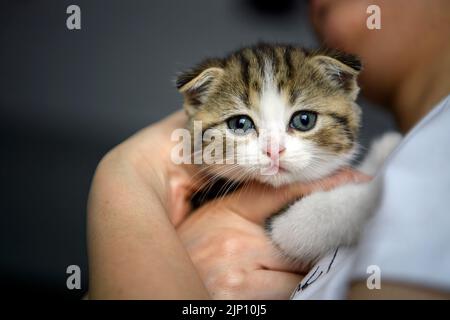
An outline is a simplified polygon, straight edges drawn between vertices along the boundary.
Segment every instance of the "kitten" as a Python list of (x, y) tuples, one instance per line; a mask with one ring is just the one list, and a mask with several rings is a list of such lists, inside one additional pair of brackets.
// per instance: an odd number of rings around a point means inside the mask
[[(236, 164), (213, 164), (203, 165), (211, 176), (242, 182), (252, 179), (277, 187), (282, 185), (299, 181), (310, 181), (322, 178), (351, 163), (358, 151), (357, 139), (361, 116), (361, 110), (355, 101), (358, 93), (357, 76), (362, 67), (360, 61), (354, 56), (335, 51), (310, 51), (291, 45), (260, 44), (235, 51), (224, 58), (208, 59), (193, 69), (181, 74), (177, 80), (177, 87), (184, 97), (184, 106), (189, 118), (189, 129), (193, 131), (195, 121), (201, 121), (203, 133), (210, 129), (223, 134), (225, 141), (206, 139), (198, 152), (203, 152), (207, 146), (219, 147), (225, 160), (231, 159), (225, 150), (232, 145), (232, 157), (238, 160)], [(267, 233), (277, 247), (287, 256), (297, 261), (312, 262), (338, 246), (354, 244), (366, 219), (375, 206), (378, 193), (377, 180), (368, 183), (346, 185), (327, 192), (317, 192), (294, 203), (268, 220), (266, 226)], [(368, 174), (374, 174), (401, 138), (396, 134), (388, 134), (372, 147), (367, 157), (359, 169)]]

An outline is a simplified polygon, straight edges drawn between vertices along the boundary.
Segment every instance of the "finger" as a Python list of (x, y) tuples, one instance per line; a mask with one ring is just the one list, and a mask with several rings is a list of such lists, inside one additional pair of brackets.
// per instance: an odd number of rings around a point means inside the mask
[(280, 210), (287, 205), (292, 202), (315, 191), (326, 191), (334, 188), (340, 185), (352, 182), (357, 183), (368, 181), (371, 179), (369, 176), (354, 170), (346, 168), (341, 170), (330, 176), (313, 182), (303, 183), (297, 183), (276, 188), (261, 183), (253, 182), (241, 189), (226, 198), (227, 204), (236, 212), (247, 219), (256, 223), (261, 224), (269, 217)]
[(169, 202), (173, 210), (173, 216), (172, 221), (176, 226), (181, 222), (192, 209), (191, 204), (192, 206), (191, 200), (197, 195), (199, 195), (210, 186), (211, 178), (205, 174), (205, 170), (196, 165), (190, 164), (181, 164), (174, 170), (169, 171), (170, 180), (169, 182), (171, 191), (170, 194), (171, 196)]
[(260, 256), (258, 260), (259, 265), (262, 269), (266, 269), (274, 271), (291, 272), (305, 275), (309, 270), (310, 267), (307, 263), (303, 264), (297, 261), (294, 261), (286, 256), (278, 249), (267, 239), (265, 239), (266, 245), (260, 249)]
[(292, 293), (304, 277), (303, 276), (293, 273), (268, 270), (256, 270), (249, 273), (246, 282), (248, 284), (242, 292), (242, 299), (279, 300), (284, 300), (289, 299)]
[[(301, 191), (306, 195), (316, 191), (327, 191), (347, 183), (357, 183), (368, 182), (373, 178), (365, 174), (356, 170), (349, 168), (343, 168), (332, 175), (306, 184), (293, 185), (291, 192), (295, 193)], [(297, 187), (301, 190), (296, 190)]]
[(189, 199), (189, 195), (188, 191), (183, 182), (179, 182), (175, 179), (170, 181), (171, 187), (171, 192), (169, 192), (169, 217), (173, 225), (176, 227), (180, 224), (191, 210), (191, 205)]
[(309, 270), (309, 266), (293, 260), (284, 255), (269, 239), (261, 227), (255, 224), (247, 222), (252, 229), (247, 230), (252, 230), (251, 237), (246, 243), (252, 243), (252, 245), (248, 247), (248, 252), (245, 253), (245, 256), (252, 258), (257, 269), (268, 269), (274, 271), (279, 271), (306, 274)]

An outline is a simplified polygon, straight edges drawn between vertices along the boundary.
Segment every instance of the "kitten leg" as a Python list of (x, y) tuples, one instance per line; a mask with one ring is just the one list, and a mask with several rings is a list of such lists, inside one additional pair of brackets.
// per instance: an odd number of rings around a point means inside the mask
[(269, 236), (277, 247), (290, 258), (297, 261), (310, 262), (323, 256), (330, 250), (340, 245), (351, 245), (355, 243), (368, 216), (377, 202), (377, 183), (374, 179), (370, 183), (345, 185), (328, 192), (318, 192), (298, 201), (292, 205), (284, 212), (269, 219), (266, 224), (266, 230)]
[[(348, 184), (326, 192), (317, 192), (293, 204), (284, 212), (269, 219), (266, 224), (266, 229), (273, 242), (286, 254), (294, 260), (310, 261), (319, 258), (332, 249), (340, 245), (351, 245), (356, 243), (365, 222), (377, 204), (379, 192), (379, 181), (375, 178), (372, 182), (361, 184)], [(368, 154), (358, 169), (368, 174), (374, 175), (401, 140), (401, 135), (394, 132), (385, 134), (373, 143)]]
[(371, 145), (368, 153), (365, 157), (363, 161), (358, 167), (359, 170), (367, 174), (371, 175), (375, 175), (376, 173), (381, 167), (388, 157), (397, 146), (400, 142), (402, 138), (401, 134), (397, 132), (389, 132), (384, 134), (379, 138), (374, 141)]

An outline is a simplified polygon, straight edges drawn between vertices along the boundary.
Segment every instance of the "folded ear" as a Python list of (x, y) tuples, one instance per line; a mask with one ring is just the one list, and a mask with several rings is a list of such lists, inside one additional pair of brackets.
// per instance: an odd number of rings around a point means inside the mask
[(191, 70), (186, 71), (178, 76), (176, 82), (177, 89), (184, 95), (184, 106), (189, 115), (193, 114), (199, 106), (205, 102), (211, 90), (222, 76), (224, 71), (219, 60), (209, 60)]
[(325, 54), (318, 54), (312, 57), (310, 61), (326, 76), (333, 85), (343, 90), (349, 95), (351, 99), (355, 100), (359, 91), (359, 88), (357, 82), (357, 77), (362, 67), (362, 65), (358, 57), (337, 51), (329, 51)]

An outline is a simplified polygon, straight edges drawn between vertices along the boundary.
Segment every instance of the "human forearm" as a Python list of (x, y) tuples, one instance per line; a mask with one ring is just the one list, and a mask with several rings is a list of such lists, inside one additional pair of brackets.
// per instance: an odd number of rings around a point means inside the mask
[(113, 151), (104, 158), (99, 166), (93, 180), (88, 207), (88, 246), (90, 270), (90, 298), (103, 298), (186, 299), (207, 298), (207, 292), (179, 239), (171, 222), (166, 207), (161, 199), (162, 195), (156, 191), (165, 188), (159, 175), (150, 173), (144, 178), (135, 171), (136, 166), (130, 164), (129, 159), (125, 159), (119, 150)]

